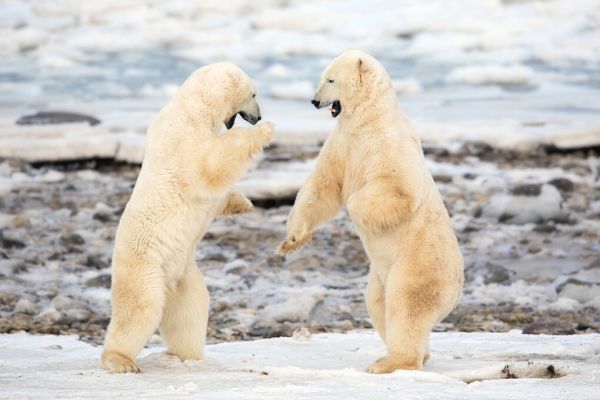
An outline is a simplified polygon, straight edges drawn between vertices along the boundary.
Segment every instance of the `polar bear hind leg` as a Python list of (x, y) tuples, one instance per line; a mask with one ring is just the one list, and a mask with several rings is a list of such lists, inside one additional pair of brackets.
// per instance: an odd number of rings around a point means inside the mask
[(410, 370), (421, 369), (429, 354), (429, 337), (431, 331), (439, 319), (439, 296), (438, 289), (434, 282), (426, 282), (408, 278), (402, 275), (399, 268), (396, 273), (390, 273), (386, 282), (385, 297), (385, 324), (387, 356), (377, 361), (368, 368), (369, 373), (388, 373), (400, 369)]
[[(367, 310), (375, 329), (384, 342), (386, 341), (385, 326), (385, 294), (384, 287), (376, 273), (371, 272), (369, 278), (367, 286), (366, 299)], [(371, 271), (373, 271), (375, 267), (371, 266)]]
[(102, 364), (105, 369), (115, 373), (141, 372), (134, 359), (158, 327), (162, 314), (164, 302), (164, 281), (159, 273), (151, 273), (137, 274), (128, 269), (126, 276), (115, 277), (112, 290), (113, 314), (107, 332), (102, 359)]
[(209, 309), (209, 294), (202, 274), (196, 265), (193, 259), (187, 265), (183, 276), (175, 286), (167, 290), (164, 313), (160, 326), (160, 332), (167, 345), (167, 352), (177, 356), (183, 361), (190, 359), (196, 360), (202, 359), (205, 342)]

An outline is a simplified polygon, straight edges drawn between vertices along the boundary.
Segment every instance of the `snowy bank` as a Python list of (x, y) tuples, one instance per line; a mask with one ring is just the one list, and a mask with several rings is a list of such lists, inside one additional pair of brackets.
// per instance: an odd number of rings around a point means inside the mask
[(207, 360), (181, 363), (178, 359), (164, 354), (162, 346), (144, 350), (139, 360), (143, 371), (141, 375), (112, 375), (98, 368), (98, 361), (101, 348), (88, 345), (70, 336), (33, 336), (22, 333), (0, 336), (0, 380), (2, 384), (1, 398), (126, 398), (279, 399), (283, 398), (306, 399), (366, 399), (391, 398), (416, 399), (428, 398), (477, 399), (595, 399), (600, 393), (600, 338), (597, 334), (569, 336), (536, 336), (517, 333), (494, 334), (488, 333), (433, 333), (431, 343), (432, 358), (424, 371), (399, 371), (386, 375), (371, 375), (364, 372), (368, 364), (384, 354), (384, 346), (374, 332), (356, 332), (347, 334), (322, 334), (299, 338), (281, 338), (244, 342), (233, 342), (207, 346)]

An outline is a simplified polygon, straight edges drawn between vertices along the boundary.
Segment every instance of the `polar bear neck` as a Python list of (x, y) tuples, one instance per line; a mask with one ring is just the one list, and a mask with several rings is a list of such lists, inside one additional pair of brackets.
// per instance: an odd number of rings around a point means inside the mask
[(217, 97), (213, 99), (212, 96), (196, 95), (192, 96), (188, 95), (184, 92), (172, 99), (173, 106), (188, 123), (196, 128), (198, 132), (204, 132), (217, 133), (227, 116), (230, 112), (223, 97)]
[(354, 125), (360, 125), (385, 118), (398, 112), (399, 104), (396, 96), (391, 87), (391, 82), (388, 88), (383, 81), (382, 83), (377, 85), (379, 90), (373, 90), (366, 93), (362, 93), (352, 102), (347, 106), (342, 118), (347, 120)]

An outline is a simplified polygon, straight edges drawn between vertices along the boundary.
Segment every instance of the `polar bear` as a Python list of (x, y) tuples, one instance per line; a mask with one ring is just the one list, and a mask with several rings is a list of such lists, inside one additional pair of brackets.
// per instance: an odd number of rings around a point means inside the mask
[(426, 166), (419, 138), (400, 109), (389, 76), (381, 64), (371, 56), (359, 51), (350, 51), (336, 58), (324, 71), (312, 103), (318, 108), (331, 106), (331, 115), (338, 118), (337, 125), (324, 144), (314, 170), (298, 194), (288, 219), (287, 235), (278, 248), (280, 255), (293, 252), (310, 241), (314, 228), (334, 217), (344, 204), (354, 224), (371, 263), (366, 295), (367, 309), (376, 330), (385, 343), (388, 355), (376, 361), (367, 370), (372, 373), (388, 373), (398, 369), (421, 369), (429, 355), (428, 342), (431, 329), (452, 310), (461, 296), (463, 281), (463, 258), (442, 198)]
[[(168, 346), (168, 351), (183, 360), (202, 358), (207, 326), (209, 297), (203, 276), (196, 265), (194, 257), (197, 244), (215, 216), (243, 213), (252, 210), (252, 203), (240, 193), (232, 190), (233, 183), (241, 177), (251, 159), (273, 140), (273, 124), (267, 123), (248, 128), (232, 128), (237, 113), (254, 125), (261, 119), (255, 88), (247, 75), (237, 66), (227, 63), (219, 63), (200, 68), (191, 75), (149, 126), (145, 154), (140, 174), (120, 221), (116, 234), (112, 268), (112, 317), (107, 332), (102, 359), (103, 367), (113, 372), (140, 372), (134, 359), (157, 328)], [(224, 134), (218, 134), (223, 122), (228, 129)]]

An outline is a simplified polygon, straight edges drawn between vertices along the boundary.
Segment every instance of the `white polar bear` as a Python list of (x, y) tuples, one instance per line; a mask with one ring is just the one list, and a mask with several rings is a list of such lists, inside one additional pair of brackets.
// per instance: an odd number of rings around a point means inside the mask
[[(134, 359), (158, 326), (169, 351), (183, 360), (202, 358), (207, 326), (209, 297), (203, 276), (196, 265), (194, 257), (197, 244), (215, 216), (249, 212), (252, 208), (251, 202), (238, 192), (230, 191), (235, 181), (242, 176), (250, 160), (272, 141), (273, 125), (269, 123), (250, 128), (231, 128), (238, 113), (253, 125), (262, 118), (255, 98), (256, 90), (248, 76), (237, 66), (227, 63), (218, 63), (201, 68), (192, 74), (154, 120), (148, 129), (145, 156), (137, 182), (120, 221), (116, 236), (112, 269), (112, 317), (107, 332), (102, 359), (103, 367), (114, 372), (140, 372)], [(224, 121), (229, 130), (219, 136), (219, 130)]]
[(400, 369), (420, 369), (428, 357), (428, 341), (431, 329), (452, 310), (460, 298), (463, 282), (463, 259), (445, 206), (426, 165), (419, 138), (401, 111), (388, 74), (379, 62), (363, 52), (351, 51), (336, 58), (324, 71), (313, 102), (317, 108), (330, 106), (333, 118), (339, 116), (338, 123), (321, 150), (315, 169), (298, 194), (288, 220), (288, 234), (277, 251), (282, 254), (290, 253), (311, 240), (313, 229), (336, 215), (342, 205), (346, 206), (350, 217), (355, 224), (371, 263), (366, 296), (368, 312), (378, 333), (386, 344), (388, 355), (371, 365), (367, 371), (374, 373), (385, 373)]

